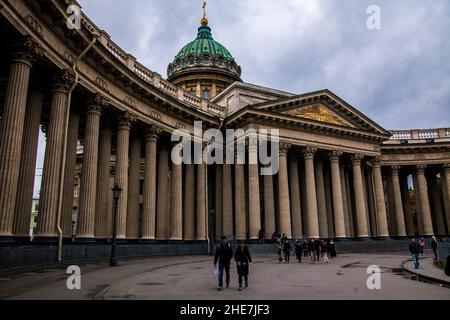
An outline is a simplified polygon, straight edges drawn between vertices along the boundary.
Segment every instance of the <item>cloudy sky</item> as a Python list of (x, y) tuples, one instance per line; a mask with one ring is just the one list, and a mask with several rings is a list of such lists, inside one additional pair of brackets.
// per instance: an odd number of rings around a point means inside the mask
[[(388, 130), (450, 127), (450, 1), (445, 0), (226, 0), (208, 0), (207, 15), (215, 38), (229, 49), (243, 69), (243, 81), (296, 93), (303, 93), (328, 88)], [(195, 38), (202, 12), (202, 0), (78, 0), (84, 12), (120, 46), (149, 68), (166, 77), (167, 65), (184, 45)], [(381, 10), (381, 30), (371, 30), (367, 29), (367, 10), (370, 5), (378, 5)], [(45, 148), (45, 138), (41, 135), (37, 168), (42, 168)], [(35, 191), (36, 196), (39, 190), (41, 169), (37, 169)]]
[[(207, 14), (214, 38), (228, 48), (242, 68), (244, 81), (296, 93), (302, 93), (328, 88), (387, 129), (400, 129), (450, 127), (450, 1), (445, 0), (217, 0), (208, 0)], [(98, 26), (106, 31), (119, 46), (131, 53), (150, 69), (166, 77), (166, 67), (183, 45), (195, 38), (202, 12), (202, 0), (79, 0), (83, 10)], [(369, 15), (366, 8), (375, 4), (381, 8), (381, 30), (369, 30), (366, 23)]]

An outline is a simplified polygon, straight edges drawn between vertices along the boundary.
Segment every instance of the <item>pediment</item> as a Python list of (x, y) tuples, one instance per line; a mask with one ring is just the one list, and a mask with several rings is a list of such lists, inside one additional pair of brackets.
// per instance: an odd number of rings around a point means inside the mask
[(354, 128), (356, 128), (356, 126), (337, 113), (332, 110), (328, 107), (322, 104), (318, 103), (310, 106), (299, 107), (294, 109), (289, 110), (283, 113), (300, 118), (314, 120), (320, 122), (331, 124), (339, 125)]
[(312, 120), (323, 124), (323, 126), (331, 125), (351, 129), (356, 129), (368, 132), (374, 134), (380, 134), (389, 137), (390, 133), (379, 125), (370, 119), (348, 103), (327, 89), (318, 91), (280, 99), (253, 105), (251, 107), (258, 110), (262, 110), (273, 113), (286, 115), (291, 117), (295, 117), (299, 119)]

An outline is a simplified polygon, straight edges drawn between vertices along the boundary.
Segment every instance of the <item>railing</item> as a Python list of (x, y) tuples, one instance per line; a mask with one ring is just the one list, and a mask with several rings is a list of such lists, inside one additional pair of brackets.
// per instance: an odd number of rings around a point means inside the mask
[(149, 84), (154, 86), (171, 95), (178, 98), (182, 102), (186, 103), (187, 105), (195, 107), (219, 116), (224, 116), (224, 108), (220, 106), (210, 103), (205, 100), (190, 95), (180, 88), (163, 79), (160, 75), (150, 70), (140, 63), (131, 55), (127, 53), (111, 40), (110, 36), (105, 31), (101, 30), (83, 13), (81, 20), (84, 26), (92, 33), (97, 32), (100, 36), (99, 41), (108, 51), (137, 76)]
[(431, 140), (435, 140), (444, 139), (449, 140), (450, 136), (450, 128), (443, 128), (441, 129), (435, 129), (413, 130), (402, 130), (390, 131), (392, 135), (390, 139), (384, 143), (387, 144), (394, 144), (399, 143), (403, 141), (415, 143), (423, 142), (427, 142)]

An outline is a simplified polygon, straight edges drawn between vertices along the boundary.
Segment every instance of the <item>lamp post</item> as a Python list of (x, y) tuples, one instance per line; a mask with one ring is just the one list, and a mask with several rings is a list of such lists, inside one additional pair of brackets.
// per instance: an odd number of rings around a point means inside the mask
[(117, 266), (117, 228), (118, 206), (118, 202), (120, 197), (120, 193), (124, 190), (117, 185), (111, 190), (113, 191), (114, 203), (114, 207), (113, 228), (113, 232), (112, 245), (110, 261), (110, 266)]

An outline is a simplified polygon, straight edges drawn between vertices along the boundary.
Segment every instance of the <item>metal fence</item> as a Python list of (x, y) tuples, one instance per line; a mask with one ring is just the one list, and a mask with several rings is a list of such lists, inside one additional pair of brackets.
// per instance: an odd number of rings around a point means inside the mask
[(438, 242), (438, 260), (446, 262), (447, 260), (447, 258), (450, 254), (450, 240), (445, 241), (447, 242)]

